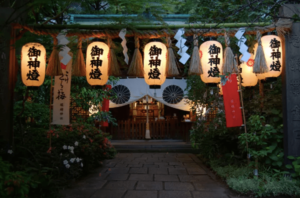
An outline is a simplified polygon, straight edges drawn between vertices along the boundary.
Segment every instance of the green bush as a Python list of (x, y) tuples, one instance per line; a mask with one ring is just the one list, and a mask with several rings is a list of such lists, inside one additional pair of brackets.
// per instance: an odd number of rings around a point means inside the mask
[(296, 180), (291, 180), (287, 178), (281, 177), (283, 178), (278, 179), (268, 176), (263, 176), (265, 177), (257, 178), (235, 177), (231, 177), (227, 179), (227, 184), (228, 184), (230, 188), (243, 194), (253, 195), (253, 194), (260, 197), (269, 196), (290, 195), (290, 196), (295, 195), (300, 195), (300, 182)]
[[(1, 154), (5, 159), (10, 161), (14, 170), (17, 170), (19, 175), (25, 174), (23, 177), (29, 178), (33, 181), (28, 188), (29, 189), (27, 193), (29, 198), (53, 198), (58, 196), (59, 189), (69, 183), (69, 181), (80, 177), (96, 167), (99, 167), (102, 163), (101, 161), (105, 159), (113, 158), (116, 153), (116, 151), (110, 143), (108, 134), (103, 133), (93, 126), (80, 124), (74, 124), (71, 126), (61, 126), (49, 131), (42, 128), (27, 128), (24, 134), (16, 139), (16, 144), (12, 154), (8, 154), (4, 149)], [(3, 170), (7, 174), (7, 169)], [(11, 198), (15, 196), (7, 196)], [(51, 141), (51, 148), (50, 145), (50, 139)]]
[(11, 170), (11, 164), (2, 160), (1, 156), (0, 159), (0, 197), (3, 198), (13, 197), (18, 198), (24, 198), (28, 196), (30, 188), (35, 186), (36, 185), (36, 181), (31, 177), (31, 175), (24, 171), (15, 171)]

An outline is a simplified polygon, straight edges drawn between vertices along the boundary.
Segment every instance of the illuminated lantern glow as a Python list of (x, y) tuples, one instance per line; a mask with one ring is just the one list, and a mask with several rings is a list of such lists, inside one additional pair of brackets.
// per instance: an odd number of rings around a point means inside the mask
[(22, 81), (26, 87), (38, 87), (42, 85), (45, 79), (46, 63), (46, 50), (44, 46), (38, 43), (28, 43), (22, 47), (21, 56), (21, 75)]
[(223, 95), (223, 92), (222, 88), (221, 83), (218, 83), (219, 93), (219, 95)]
[[(223, 92), (221, 83), (218, 83), (219, 93), (219, 95), (223, 95)], [(237, 74), (237, 81), (238, 85), (237, 83), (238, 89), (239, 90), (240, 90), (239, 85), (239, 78)], [(243, 83), (243, 79), (241, 75), (241, 80)], [(252, 70), (251, 71), (252, 73)], [(255, 75), (255, 74), (254, 73), (254, 75)], [(256, 77), (256, 79), (257, 79), (257, 78)]]
[(241, 85), (245, 87), (255, 86), (257, 84), (258, 80), (257, 76), (253, 72), (254, 59), (254, 55), (252, 53), (250, 58), (247, 62), (243, 62), (240, 66), (241, 78)]
[[(259, 80), (263, 80), (267, 78), (272, 78), (280, 76), (282, 72), (282, 67), (283, 63), (282, 56), (282, 43), (281, 38), (275, 35), (266, 35), (261, 38), (262, 45), (264, 53), (266, 59), (266, 63), (269, 69), (269, 72), (260, 74), (256, 74)], [(258, 44), (255, 44), (254, 50), (255, 54)]]
[(88, 83), (93, 86), (100, 86), (105, 85), (108, 80), (108, 59), (109, 49), (108, 45), (102, 42), (91, 42), (87, 48), (86, 57), (86, 78)]
[(150, 89), (160, 89), (161, 85), (165, 82), (166, 78), (166, 62), (167, 50), (166, 45), (160, 42), (150, 42), (145, 46), (144, 51), (144, 77), (145, 81), (150, 87)]
[(204, 83), (213, 83), (215, 84), (219, 82), (221, 78), (217, 76), (219, 75), (221, 70), (221, 66), (223, 65), (223, 49), (221, 44), (217, 41), (209, 40), (211, 41), (207, 41), (200, 45), (200, 49), (199, 54), (201, 62), (203, 72), (204, 73), (200, 75), (201, 79)]

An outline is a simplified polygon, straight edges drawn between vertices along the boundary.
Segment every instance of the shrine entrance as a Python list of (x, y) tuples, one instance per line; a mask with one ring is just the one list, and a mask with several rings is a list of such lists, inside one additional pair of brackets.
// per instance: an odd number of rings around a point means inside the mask
[(147, 118), (149, 122), (150, 134), (151, 139), (177, 139), (187, 141), (189, 141), (189, 131), (192, 125), (190, 112), (177, 109), (167, 106), (151, 97), (148, 97), (148, 103), (145, 96), (144, 97), (134, 102), (124, 106), (110, 109), (112, 113), (113, 117), (117, 119), (118, 126), (113, 126), (111, 125), (105, 130), (112, 135), (112, 139), (117, 140), (133, 140), (144, 139), (146, 130)]

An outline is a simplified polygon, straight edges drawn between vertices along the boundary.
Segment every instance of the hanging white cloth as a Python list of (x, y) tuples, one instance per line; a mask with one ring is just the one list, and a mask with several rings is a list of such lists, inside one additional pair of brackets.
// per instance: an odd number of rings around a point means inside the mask
[(124, 106), (134, 102), (142, 98), (147, 95), (164, 104), (165, 105), (178, 109), (186, 111), (190, 111), (190, 106), (186, 101), (188, 100), (184, 97), (179, 103), (175, 104), (171, 104), (167, 102), (163, 99), (163, 92), (165, 88), (171, 85), (175, 85), (181, 88), (185, 96), (186, 94), (186, 90), (185, 92), (186, 84), (186, 80), (184, 79), (166, 79), (166, 81), (162, 84), (160, 89), (150, 89), (148, 84), (146, 84), (145, 80), (142, 78), (129, 78), (125, 79), (120, 79), (113, 87), (115, 86), (122, 85), (128, 88), (130, 92), (130, 97), (128, 101), (124, 103), (121, 104), (117, 104), (111, 101), (110, 102), (109, 108), (114, 108)]

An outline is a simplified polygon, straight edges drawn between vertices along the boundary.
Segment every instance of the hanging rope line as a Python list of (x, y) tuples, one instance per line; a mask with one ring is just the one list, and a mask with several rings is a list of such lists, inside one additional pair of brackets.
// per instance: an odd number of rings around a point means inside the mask
[[(212, 36), (224, 36), (224, 28), (231, 28), (227, 32), (228, 36), (233, 37), (238, 30), (239, 27), (247, 27), (245, 34), (248, 35), (256, 35), (256, 31), (260, 31), (262, 34), (273, 31), (276, 29), (279, 35), (283, 35), (288, 33), (291, 31), (292, 21), (288, 19), (281, 19), (274, 23), (257, 23), (253, 24), (243, 23), (211, 24), (203, 24), (173, 25), (169, 25), (168, 27), (160, 25), (137, 25), (136, 30), (128, 30), (125, 37), (138, 37), (139, 39), (150, 38), (157, 38), (164, 37), (168, 36), (172, 38), (176, 33), (178, 28), (182, 27), (186, 28), (184, 36), (192, 36), (194, 35), (207, 37)], [(79, 36), (83, 38), (96, 37), (107, 37), (113, 39), (119, 37), (119, 32), (122, 26), (113, 24), (107, 25), (40, 25), (27, 25), (15, 24), (12, 26), (16, 29), (25, 29), (35, 34), (40, 35), (55, 35), (59, 33), (61, 29), (68, 29), (67, 36)], [(212, 29), (215, 25), (216, 29)]]

